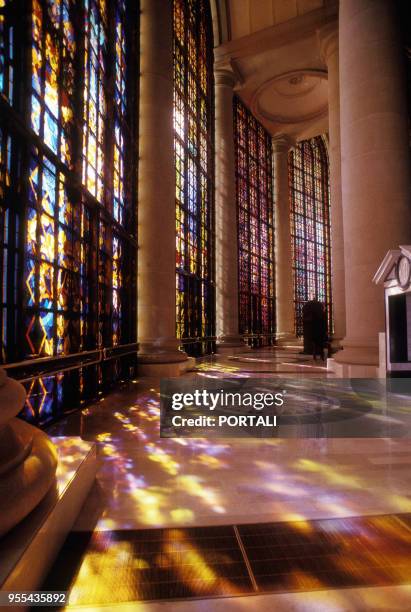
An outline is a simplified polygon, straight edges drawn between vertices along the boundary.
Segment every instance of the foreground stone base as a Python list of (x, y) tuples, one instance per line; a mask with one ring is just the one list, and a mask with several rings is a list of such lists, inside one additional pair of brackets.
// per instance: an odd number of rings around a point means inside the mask
[[(57, 449), (58, 463), (56, 478), (56, 487), (49, 491), (40, 504), (19, 524), (0, 540), (0, 590), (11, 591), (38, 590), (46, 576), (77, 516), (94, 481), (97, 467), (96, 454), (96, 446), (76, 437), (52, 438), (52, 441)], [(13, 610), (23, 610), (28, 609), (23, 606)]]
[(55, 475), (57, 463), (57, 453), (52, 443), (46, 434), (30, 424), (15, 417), (23, 407), (26, 395), (24, 387), (17, 381), (9, 378), (4, 370), (0, 368), (0, 537), (3, 536), (29, 514), (41, 501), (51, 489), (55, 488)]
[(57, 463), (57, 453), (52, 443), (44, 432), (17, 418), (12, 418), (2, 432), (2, 439), (8, 434), (8, 442), (16, 440), (15, 448), (9, 449), (16, 452), (9, 453), (9, 460), (2, 462), (0, 473), (0, 497), (1, 501), (0, 518), (0, 537), (5, 534), (25, 517), (30, 511), (34, 509), (53, 486)]

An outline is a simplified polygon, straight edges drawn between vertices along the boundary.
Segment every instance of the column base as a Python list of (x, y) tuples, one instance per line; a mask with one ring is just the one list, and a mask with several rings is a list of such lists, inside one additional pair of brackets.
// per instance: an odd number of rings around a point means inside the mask
[(140, 342), (138, 356), (138, 373), (141, 376), (154, 377), (178, 377), (189, 369), (193, 368), (195, 364), (195, 359), (188, 356), (184, 351), (180, 349), (180, 341), (175, 338), (166, 338), (159, 340), (148, 340)]
[(351, 345), (345, 341), (344, 344), (344, 350), (338, 352), (334, 359), (327, 360), (327, 367), (339, 377), (344, 378), (374, 378), (379, 377), (379, 357), (378, 346)]
[(386, 332), (379, 332), (379, 359), (378, 378), (387, 378), (387, 370), (386, 337)]
[(335, 358), (329, 358), (327, 361), (327, 370), (334, 373), (339, 378), (381, 378), (380, 370), (377, 366), (356, 364), (340, 363)]
[(332, 337), (330, 343), (330, 353), (328, 354), (334, 355), (343, 350), (344, 348), (343, 338), (341, 337)]
[(138, 374), (143, 377), (164, 378), (175, 378), (194, 368), (196, 364), (195, 358), (186, 355), (186, 360), (172, 363), (143, 363), (139, 361), (138, 366)]
[(332, 352), (335, 353), (343, 349), (343, 338), (336, 337), (332, 337), (331, 340), (330, 344), (331, 346)]
[(239, 334), (235, 335), (230, 335), (222, 335), (217, 338), (216, 346), (218, 354), (234, 354), (244, 352), (250, 350), (250, 348), (245, 342), (243, 337)]
[(303, 347), (302, 346), (302, 339), (297, 337), (294, 332), (279, 332), (276, 336), (276, 342), (278, 347), (283, 348), (287, 346), (299, 348)]

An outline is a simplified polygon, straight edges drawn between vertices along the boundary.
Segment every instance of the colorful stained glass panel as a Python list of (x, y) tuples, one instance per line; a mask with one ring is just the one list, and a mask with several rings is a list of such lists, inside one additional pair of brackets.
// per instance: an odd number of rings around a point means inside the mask
[(289, 154), (289, 180), (291, 211), (291, 229), (294, 255), (293, 259), (295, 294), (295, 323), (297, 336), (301, 336), (303, 332), (302, 310), (305, 302), (315, 297), (325, 305), (327, 313), (329, 334), (332, 332), (331, 268), (330, 223), (329, 176), (327, 149), (322, 136), (300, 142)]
[(214, 334), (214, 304), (213, 251), (212, 247), (214, 215), (213, 206), (213, 168), (211, 163), (213, 146), (212, 118), (213, 114), (213, 83), (212, 68), (213, 62), (211, 17), (208, 2), (201, 0), (194, 2), (187, 0), (174, 0), (174, 153), (176, 176), (176, 318), (177, 337), (181, 339), (188, 353), (194, 355), (204, 354), (213, 350)]
[(273, 218), (272, 171), (272, 152), (271, 139), (269, 135), (239, 99), (234, 99), (234, 113), (237, 191), (238, 235), (239, 261), (239, 313), (240, 333), (244, 335), (252, 345), (259, 346), (273, 344), (275, 331)]

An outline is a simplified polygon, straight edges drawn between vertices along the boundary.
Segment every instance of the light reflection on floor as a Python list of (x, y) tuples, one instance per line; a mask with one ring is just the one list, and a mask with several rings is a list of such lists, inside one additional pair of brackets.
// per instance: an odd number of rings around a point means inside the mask
[[(251, 595), (256, 593), (310, 591), (331, 588), (398, 585), (411, 581), (411, 514), (333, 519), (307, 522), (302, 526), (297, 522), (270, 523), (219, 527), (105, 531), (88, 534), (81, 532), (73, 532), (60, 555), (60, 560), (45, 587), (70, 591), (70, 604), (113, 603), (127, 601)], [(68, 577), (67, 567), (78, 566), (74, 581)]]
[[(116, 393), (51, 429), (54, 434), (78, 435), (79, 431), (84, 439), (98, 441), (100, 464), (96, 485), (77, 522), (77, 529), (132, 529), (151, 527), (228, 524), (267, 521), (285, 521), (397, 512), (411, 512), (411, 476), (409, 468), (411, 457), (408, 440), (394, 439), (328, 439), (220, 440), (159, 438), (159, 401), (158, 380), (148, 384), (139, 383), (124, 391)], [(293, 376), (304, 377), (306, 371), (297, 369), (302, 365), (317, 369), (318, 364), (294, 352), (283, 351), (279, 352), (261, 351), (261, 357), (265, 364), (272, 357), (269, 368), (282, 371), (285, 363), (294, 364)], [(198, 368), (205, 376), (244, 376), (240, 355), (233, 359), (207, 359)], [(258, 359), (258, 352), (244, 354), (248, 360), (252, 359), (259, 378), (262, 366)], [(376, 408), (376, 417), (384, 418), (383, 411)]]
[(53, 439), (53, 442), (57, 443), (58, 461), (56, 473), (56, 478), (59, 494), (61, 495), (74, 476), (85, 456), (91, 451), (91, 447), (90, 443), (86, 442), (79, 437), (67, 437), (67, 438), (59, 436), (58, 438)]

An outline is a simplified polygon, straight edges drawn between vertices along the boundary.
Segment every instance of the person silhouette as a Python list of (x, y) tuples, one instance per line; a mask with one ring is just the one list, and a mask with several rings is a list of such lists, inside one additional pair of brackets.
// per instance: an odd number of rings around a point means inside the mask
[(303, 324), (304, 346), (304, 352), (312, 353), (314, 361), (318, 355), (323, 361), (325, 358), (324, 351), (327, 340), (327, 319), (324, 304), (317, 299), (317, 296), (314, 296), (304, 304), (303, 311)]

